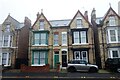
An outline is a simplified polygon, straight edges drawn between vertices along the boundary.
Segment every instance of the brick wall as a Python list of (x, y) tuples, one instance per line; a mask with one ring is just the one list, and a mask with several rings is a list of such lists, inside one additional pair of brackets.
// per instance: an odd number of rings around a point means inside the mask
[(21, 66), (21, 72), (49, 72), (50, 70), (50, 65), (48, 64), (44, 66), (27, 66), (23, 64)]

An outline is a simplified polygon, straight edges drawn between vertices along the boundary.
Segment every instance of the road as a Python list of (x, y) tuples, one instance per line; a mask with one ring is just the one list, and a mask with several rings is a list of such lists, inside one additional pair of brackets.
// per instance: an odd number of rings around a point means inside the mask
[(20, 72), (22, 73), (3, 73), (2, 78), (2, 80), (49, 80), (47, 79), (52, 80), (73, 80), (71, 79), (78, 80), (87, 80), (85, 79), (90, 80), (117, 80), (115, 79), (120, 80), (120, 73), (108, 73), (110, 74), (106, 73), (82, 73), (78, 72), (72, 73), (59, 73), (55, 72), (43, 73), (24, 73)]

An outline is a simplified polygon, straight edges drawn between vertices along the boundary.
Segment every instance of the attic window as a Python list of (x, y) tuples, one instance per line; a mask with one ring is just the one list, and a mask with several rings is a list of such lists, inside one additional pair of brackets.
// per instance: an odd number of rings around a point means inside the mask
[(109, 16), (109, 26), (116, 26), (116, 23), (115, 16)]
[(42, 20), (44, 19), (40, 20), (40, 28), (39, 26), (40, 30), (44, 30), (44, 20)]
[(5, 31), (10, 32), (10, 25), (8, 24), (7, 23)]
[(77, 28), (82, 28), (83, 24), (82, 26), (82, 19), (78, 19), (77, 18), (76, 23)]

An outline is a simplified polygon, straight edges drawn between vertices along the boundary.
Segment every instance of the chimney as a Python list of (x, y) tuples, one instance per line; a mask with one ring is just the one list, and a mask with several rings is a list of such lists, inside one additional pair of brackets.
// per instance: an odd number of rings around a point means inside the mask
[(40, 16), (39, 11), (37, 14), (37, 18)]
[(27, 17), (25, 17), (24, 22), (25, 27), (27, 25), (31, 26), (31, 20)]
[(85, 11), (84, 16), (87, 21), (88, 19), (88, 11)]
[(95, 22), (96, 18), (96, 11), (94, 7), (91, 14), (91, 21), (94, 20)]
[(120, 17), (120, 0), (118, 3), (118, 13)]

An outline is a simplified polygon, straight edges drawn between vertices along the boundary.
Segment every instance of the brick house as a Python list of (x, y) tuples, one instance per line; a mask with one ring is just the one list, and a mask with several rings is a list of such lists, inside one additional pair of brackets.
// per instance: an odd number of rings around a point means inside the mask
[[(1, 46), (0, 48), (2, 51), (0, 54), (2, 56), (1, 60), (1, 64), (5, 67), (13, 68), (17, 67), (15, 66), (17, 62), (16, 61), (17, 58), (19, 58), (18, 51), (19, 49), (20, 51), (20, 47), (18, 46), (19, 44), (19, 39), (21, 39), (21, 35), (20, 35), (22, 31), (22, 28), (26, 27), (25, 26), (25, 24), (23, 23), (18, 22), (18, 21), (9, 15), (8, 15), (4, 22), (2, 23), (1, 28), (2, 35), (1, 40), (2, 40), (1, 42)], [(26, 41), (27, 38), (23, 39)], [(27, 44), (24, 44), (24, 47), (26, 47), (25, 45)], [(20, 44), (23, 45), (23, 43)], [(23, 49), (26, 50), (26, 48)], [(29, 41), (29, 38), (28, 39)]]
[(94, 39), (92, 28), (92, 26), (88, 20), (88, 15), (87, 10), (84, 15), (78, 10), (78, 11), (71, 21), (69, 25), (70, 25), (70, 29), (69, 42), (69, 60), (77, 59), (75, 60), (80, 59), (85, 60), (90, 63), (96, 63), (95, 59), (94, 46), (94, 42), (93, 37)]
[(30, 30), (29, 43), (29, 56), (28, 54), (29, 58), (29, 66), (42, 66), (48, 64), (50, 64), (51, 69), (52, 68), (56, 68), (56, 64), (59, 62), (60, 63), (62, 68), (66, 68), (67, 65), (66, 64), (69, 60), (78, 59), (82, 59), (87, 61), (88, 62), (92, 63), (96, 63), (95, 60), (94, 45), (93, 36), (93, 32), (91, 26), (93, 26), (89, 23), (88, 18), (87, 11), (84, 16), (80, 11), (78, 11), (74, 17), (73, 19), (58, 20), (54, 20), (48, 21), (42, 12), (37, 14), (37, 18), (35, 22)]
[[(111, 6), (105, 15), (102, 19), (97, 19), (96, 17), (96, 20), (97, 26), (96, 26), (98, 29), (98, 36), (97, 34), (99, 41), (98, 39), (99, 43), (99, 47), (98, 45), (99, 48), (101, 60), (102, 68), (104, 68), (106, 59), (109, 58), (120, 58), (120, 17), (112, 8)], [(97, 21), (98, 20), (100, 20), (100, 22)]]

